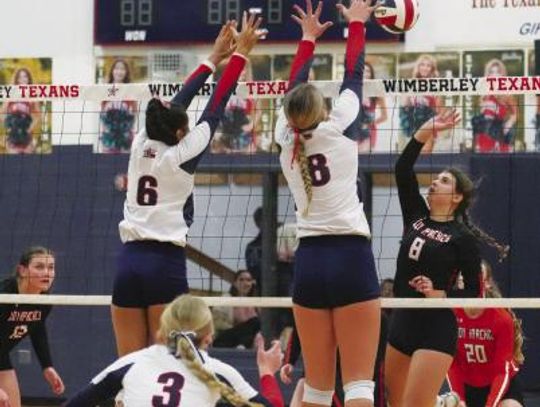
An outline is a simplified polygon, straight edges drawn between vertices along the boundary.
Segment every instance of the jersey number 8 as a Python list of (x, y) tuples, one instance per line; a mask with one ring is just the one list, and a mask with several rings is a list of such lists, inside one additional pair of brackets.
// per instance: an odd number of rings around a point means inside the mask
[(409, 250), (409, 258), (413, 260), (417, 261), (419, 260), (422, 249), (425, 243), (425, 240), (419, 237), (416, 237), (412, 243)]
[(330, 173), (329, 168), (327, 165), (327, 159), (325, 155), (321, 154), (316, 154), (308, 156), (308, 164), (310, 175), (312, 182), (312, 186), (318, 187), (327, 184), (330, 180)]

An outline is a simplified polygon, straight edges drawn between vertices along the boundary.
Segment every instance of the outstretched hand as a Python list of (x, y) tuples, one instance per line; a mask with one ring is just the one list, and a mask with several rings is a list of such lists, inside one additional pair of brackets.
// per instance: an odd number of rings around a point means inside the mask
[(272, 345), (269, 350), (266, 351), (264, 348), (264, 341), (258, 343), (256, 347), (257, 347), (257, 364), (259, 369), (259, 373), (261, 377), (268, 374), (273, 375), (280, 369), (283, 359), (283, 353), (282, 353), (279, 341), (272, 341)]
[(211, 55), (210, 54), (209, 60), (216, 66), (222, 61), (229, 57), (234, 51), (235, 47), (235, 32), (237, 25), (236, 20), (230, 20), (225, 24), (223, 25), (214, 43)]
[(418, 129), (414, 136), (417, 141), (424, 143), (430, 139), (435, 133), (453, 128), (460, 122), (461, 116), (457, 109), (453, 108), (445, 108), (439, 114), (428, 120)]
[(306, 0), (306, 12), (299, 5), (294, 5), (293, 7), (297, 15), (292, 14), (292, 18), (301, 26), (303, 35), (301, 39), (305, 40), (314, 41), (322, 35), (327, 29), (333, 25), (333, 23), (329, 21), (322, 23), (320, 21), (320, 17), (321, 15), (323, 2), (319, 1), (314, 13), (311, 0)]
[(242, 25), (240, 33), (239, 33), (234, 30), (236, 39), (236, 52), (247, 57), (259, 39), (263, 38), (267, 34), (267, 30), (259, 28), (262, 22), (262, 18), (257, 16), (253, 13), (249, 13), (249, 18), (247, 12), (244, 10), (242, 18)]
[(347, 22), (353, 22), (357, 21), (365, 23), (370, 17), (374, 10), (381, 5), (380, 1), (375, 2), (375, 4), (371, 5), (371, 0), (351, 0), (350, 6), (348, 8), (341, 3), (336, 4), (336, 6)]

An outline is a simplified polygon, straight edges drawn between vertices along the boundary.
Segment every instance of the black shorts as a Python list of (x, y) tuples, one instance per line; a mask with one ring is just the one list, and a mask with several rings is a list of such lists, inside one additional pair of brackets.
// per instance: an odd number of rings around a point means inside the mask
[(5, 353), (6, 352), (2, 352), (0, 355), (0, 371), (5, 371), (14, 369), (11, 363), (10, 356), (9, 352)]
[(380, 298), (380, 291), (375, 266), (374, 259), (369, 240), (362, 236), (340, 235), (321, 236), (301, 238), (299, 246), (295, 254), (295, 262), (293, 292), (293, 303), (309, 308), (322, 309), (329, 309)]
[[(475, 387), (465, 384), (465, 394), (467, 407), (485, 407), (490, 391), (490, 386), (484, 387)], [(505, 400), (515, 400), (524, 406), (524, 401), (520, 384), (516, 376), (510, 380), (510, 383), (508, 389), (498, 402)]]
[(448, 354), (453, 357), (456, 351), (458, 327), (455, 316), (451, 309), (396, 309), (392, 312), (388, 343), (397, 350), (411, 357), (415, 351), (420, 349), (437, 351)]
[(118, 270), (114, 280), (112, 302), (116, 306), (132, 308), (146, 308), (151, 305), (166, 304), (174, 300), (177, 296), (188, 292), (188, 286), (186, 274), (186, 261), (184, 248), (167, 242), (149, 241), (134, 241), (123, 244), (118, 260)]

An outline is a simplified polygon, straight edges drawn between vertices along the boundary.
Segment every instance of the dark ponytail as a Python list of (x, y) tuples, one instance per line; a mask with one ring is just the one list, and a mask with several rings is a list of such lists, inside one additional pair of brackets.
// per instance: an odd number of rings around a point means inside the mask
[(454, 176), (456, 182), (455, 185), (456, 192), (460, 193), (463, 197), (455, 211), (455, 217), (465, 225), (474, 236), (488, 245), (495, 248), (498, 253), (499, 262), (501, 262), (508, 256), (510, 248), (508, 245), (504, 245), (473, 223), (470, 218), (468, 212), (471, 205), (474, 199), (475, 185), (468, 175), (456, 168), (450, 168), (446, 170)]
[(164, 106), (159, 99), (153, 97), (148, 104), (146, 111), (146, 130), (148, 137), (153, 140), (160, 141), (170, 146), (176, 145), (179, 141), (176, 135), (177, 130), (187, 127), (188, 121), (188, 117), (184, 108), (180, 106), (172, 104), (170, 108)]

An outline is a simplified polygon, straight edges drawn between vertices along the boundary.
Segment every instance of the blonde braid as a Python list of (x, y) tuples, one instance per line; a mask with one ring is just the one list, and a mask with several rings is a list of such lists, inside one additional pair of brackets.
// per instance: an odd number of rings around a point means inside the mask
[(297, 162), (299, 163), (301, 174), (304, 186), (304, 190), (307, 196), (307, 204), (303, 212), (303, 216), (306, 216), (308, 214), (310, 205), (312, 200), (313, 192), (312, 180), (310, 173), (308, 159), (306, 155), (305, 146), (304, 142), (301, 138), (297, 158)]
[(232, 388), (219, 380), (214, 373), (204, 368), (194, 351), (192, 343), (183, 335), (179, 335), (177, 338), (176, 347), (177, 347), (176, 356), (181, 358), (192, 373), (209, 387), (212, 389), (216, 390), (230, 403), (236, 407), (265, 407), (258, 403), (253, 403), (245, 399)]

